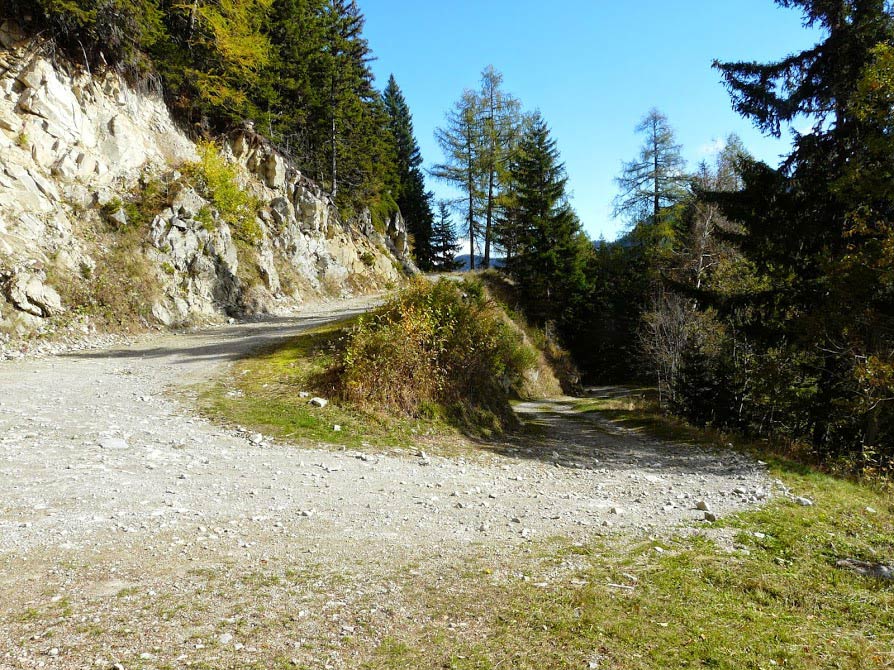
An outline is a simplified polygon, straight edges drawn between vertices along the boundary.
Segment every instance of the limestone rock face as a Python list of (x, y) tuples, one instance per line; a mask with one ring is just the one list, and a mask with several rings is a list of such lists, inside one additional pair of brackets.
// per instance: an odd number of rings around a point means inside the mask
[[(250, 232), (222, 218), (207, 194), (183, 176), (183, 166), (198, 159), (198, 149), (173, 120), (160, 96), (136, 92), (114, 74), (95, 76), (60, 67), (28, 51), (28, 41), (16, 25), (6, 20), (0, 26), (0, 73), (0, 108), (0, 331), (21, 333), (67, 309), (52, 282), (87, 281), (105, 266), (97, 260), (108, 251), (108, 235), (137, 235), (139, 253), (151, 269), (146, 281), (158, 290), (146, 292), (148, 318), (168, 327), (191, 321), (260, 312), (287, 313), (309, 298), (374, 290), (397, 282), (415, 269), (409, 260), (406, 226), (398, 213), (383, 234), (376, 233), (366, 212), (348, 222), (342, 221), (329, 195), (248, 127), (225, 138), (223, 155), (238, 167), (240, 185), (261, 204)], [(141, 209), (140, 195), (151, 182), (155, 209), (137, 216), (124, 204)]]
[(46, 277), (42, 274), (32, 274), (25, 271), (14, 271), (6, 282), (6, 294), (13, 306), (26, 313), (40, 317), (46, 317), (56, 315), (64, 311), (59, 294), (51, 287), (47, 286), (43, 283)]

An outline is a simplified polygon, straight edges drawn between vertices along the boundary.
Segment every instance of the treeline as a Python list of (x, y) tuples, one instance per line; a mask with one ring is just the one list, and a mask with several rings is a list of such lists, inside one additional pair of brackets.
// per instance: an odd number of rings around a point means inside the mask
[(431, 174), (455, 186), (462, 195), (450, 204), (462, 219), (461, 228), (470, 245), (470, 269), (488, 268), (499, 253), (502, 268), (516, 280), (521, 306), (530, 320), (575, 348), (588, 338), (580, 318), (591, 290), (588, 273), (595, 251), (568, 199), (566, 170), (548, 124), (539, 112), (524, 111), (521, 101), (503, 88), (503, 76), (492, 67), (486, 67), (478, 90), (467, 89), (448, 113), (444, 127), (435, 132), (445, 160), (434, 167)]
[(794, 134), (791, 152), (777, 168), (751, 157), (738, 138), (730, 137), (714, 159), (689, 172), (667, 117), (653, 109), (636, 129), (644, 138), (640, 154), (622, 166), (615, 208), (630, 224), (627, 233), (614, 243), (588, 241), (565, 194), (565, 173), (547, 125), (539, 115), (523, 113), (519, 101), (503, 90), (501, 76), (490, 68), (484, 72), (480, 89), (463, 93), (438, 136), (446, 158), (433, 174), (456, 185), (463, 195), (453, 203), (485, 268), (496, 251), (506, 256), (506, 271), (516, 280), (528, 317), (558, 335), (593, 381), (620, 382), (646, 378), (656, 381), (664, 406), (696, 423), (802, 444), (824, 461), (842, 460), (863, 470), (889, 472), (894, 464), (894, 19), (884, 0), (776, 0), (782, 6), (802, 9), (806, 24), (824, 31), (821, 43), (774, 63), (714, 63), (731, 93), (735, 109), (769, 134), (779, 136), (788, 123), (810, 121), (811, 130)]
[(383, 96), (376, 88), (370, 64), (374, 56), (363, 33), (364, 17), (355, 1), (339, 0), (1, 0), (0, 15), (15, 18), (30, 32), (51, 38), (74, 62), (90, 68), (114, 67), (138, 83), (160, 81), (171, 109), (197, 133), (211, 135), (252, 121), (254, 128), (295, 159), (300, 168), (330, 191), (347, 218), (367, 205), (380, 226), (400, 208), (415, 240), (417, 260), (424, 269), (433, 266), (431, 238), (434, 220), (431, 194), (426, 191), (410, 111), (393, 77)]
[(894, 460), (894, 108), (894, 17), (883, 0), (779, 1), (780, 6), (801, 8), (807, 24), (826, 33), (820, 44), (775, 63), (714, 63), (731, 93), (735, 109), (771, 135), (779, 136), (786, 124), (810, 120), (811, 130), (793, 134), (792, 150), (778, 168), (751, 158), (736, 137), (729, 140), (713, 165), (704, 164), (688, 175), (666, 118), (652, 111), (638, 129), (645, 137), (642, 153), (621, 170), (616, 210), (631, 221), (631, 231), (617, 243), (598, 245), (588, 312), (581, 317), (592, 325), (593, 346), (584, 359), (594, 373), (610, 379), (628, 379), (645, 371), (657, 381), (665, 406), (695, 422), (806, 445), (824, 462), (842, 460), (863, 470), (890, 473)]

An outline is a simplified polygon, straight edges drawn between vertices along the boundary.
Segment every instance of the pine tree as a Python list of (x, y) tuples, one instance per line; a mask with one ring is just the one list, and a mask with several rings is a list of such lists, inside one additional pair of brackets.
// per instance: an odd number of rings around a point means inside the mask
[(688, 178), (685, 172), (685, 163), (681, 155), (681, 147), (676, 142), (673, 131), (669, 125), (667, 117), (656, 109), (652, 109), (635, 129), (646, 136), (638, 158), (624, 164), (621, 176), (616, 180), (621, 191), (615, 201), (615, 215), (625, 215), (633, 224), (648, 221), (658, 226), (662, 209), (676, 203), (685, 195)]
[(454, 259), (461, 246), (458, 242), (455, 228), (450, 216), (450, 204), (445, 201), (438, 201), (438, 212), (434, 225), (432, 237), (432, 249), (435, 269), (442, 272), (449, 272), (460, 268), (460, 264)]
[(574, 303), (580, 296), (586, 283), (584, 270), (588, 253), (592, 248), (582, 231), (579, 220), (568, 202), (566, 191), (567, 179), (557, 146), (544, 119), (536, 112), (531, 118), (519, 144), (518, 155), (511, 168), (518, 206), (516, 253), (508, 262), (507, 271), (517, 280), (528, 315), (539, 323), (572, 319)]
[[(894, 279), (890, 269), (894, 213), (894, 194), (890, 185), (894, 140), (891, 133), (891, 103), (894, 99), (894, 58), (884, 58), (894, 43), (894, 18), (885, 0), (777, 0), (781, 6), (802, 9), (806, 24), (826, 33), (821, 44), (773, 63), (715, 63), (728, 85), (736, 109), (767, 133), (779, 136), (784, 125), (803, 115), (813, 120), (812, 133), (795, 135), (793, 152), (779, 169), (752, 160), (743, 163), (744, 188), (734, 194), (717, 194), (711, 198), (741, 228), (730, 235), (759, 274), (761, 289), (748, 294), (748, 309), (728, 318), (740, 318), (760, 357), (777, 362), (769, 422), (756, 415), (755, 420), (800, 438), (809, 437), (823, 452), (834, 453), (847, 449), (875, 451), (894, 461), (894, 338)], [(740, 371), (749, 385), (762, 381), (749, 371)]]
[(433, 268), (434, 254), (432, 243), (433, 214), (431, 207), (432, 194), (425, 189), (424, 177), (421, 167), (423, 160), (414, 133), (411, 113), (401, 90), (392, 74), (383, 96), (385, 106), (388, 113), (390, 130), (395, 142), (399, 187), (397, 203), (407, 223), (408, 229), (413, 237), (416, 263), (423, 271)]
[(470, 269), (474, 270), (476, 266), (475, 244), (479, 234), (479, 222), (477, 204), (480, 200), (480, 161), (481, 149), (479, 119), (479, 103), (477, 95), (468, 89), (447, 116), (447, 126), (436, 131), (436, 138), (445, 156), (445, 162), (434, 167), (432, 173), (435, 177), (453, 184), (464, 192), (464, 198), (456, 204), (463, 213), (470, 245)]

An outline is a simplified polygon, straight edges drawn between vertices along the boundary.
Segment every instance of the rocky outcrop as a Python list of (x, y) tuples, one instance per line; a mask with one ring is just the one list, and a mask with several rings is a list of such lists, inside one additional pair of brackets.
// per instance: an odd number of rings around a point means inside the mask
[[(146, 259), (155, 291), (146, 291), (152, 307), (147, 319), (171, 326), (198, 319), (291, 310), (310, 297), (368, 291), (399, 281), (404, 273), (415, 270), (408, 258), (405, 224), (397, 214), (384, 235), (374, 231), (367, 212), (351, 221), (343, 222), (328, 195), (248, 127), (224, 140), (224, 156), (238, 167), (240, 185), (260, 203), (255, 233), (249, 241), (238, 239), (231, 225), (182, 173), (183, 166), (197, 160), (197, 148), (172, 119), (160, 96), (133, 90), (119, 76), (73, 72), (52, 62), (8, 24), (3, 24), (0, 54), (0, 331), (24, 333), (41, 320), (59, 316), (69, 308), (56, 290), (69, 279), (82, 281), (104, 270), (115, 229), (140, 236), (135, 251)], [(149, 220), (132, 221), (126, 203), (136, 204), (149, 183), (160, 203)]]

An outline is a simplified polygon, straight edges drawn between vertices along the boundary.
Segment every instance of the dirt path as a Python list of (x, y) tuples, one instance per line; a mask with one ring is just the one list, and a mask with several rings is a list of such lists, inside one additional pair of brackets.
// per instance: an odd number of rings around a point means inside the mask
[(770, 487), (761, 467), (741, 455), (656, 442), (625, 432), (607, 422), (574, 416), (569, 402), (526, 403), (518, 408), (525, 419), (541, 425), (542, 437), (507, 445), (502, 455), (476, 460), (398, 457), (305, 449), (254, 440), (210, 424), (170, 397), (167, 389), (206, 380), (242, 354), (298, 331), (369, 308), (370, 301), (359, 300), (289, 319), (231, 326), (200, 333), (159, 337), (121, 349), (0, 363), (0, 667), (178, 667), (194, 660), (222, 668), (295, 657), (313, 667), (352, 667), (340, 641), (361, 622), (365, 637), (374, 643), (399, 609), (402, 573), (438, 580), (439, 570), (456, 569), (469, 555), (500, 555), (557, 535), (582, 542), (599, 532), (666, 532), (682, 524), (704, 524), (694, 502), (704, 499), (718, 515), (756, 503)]

